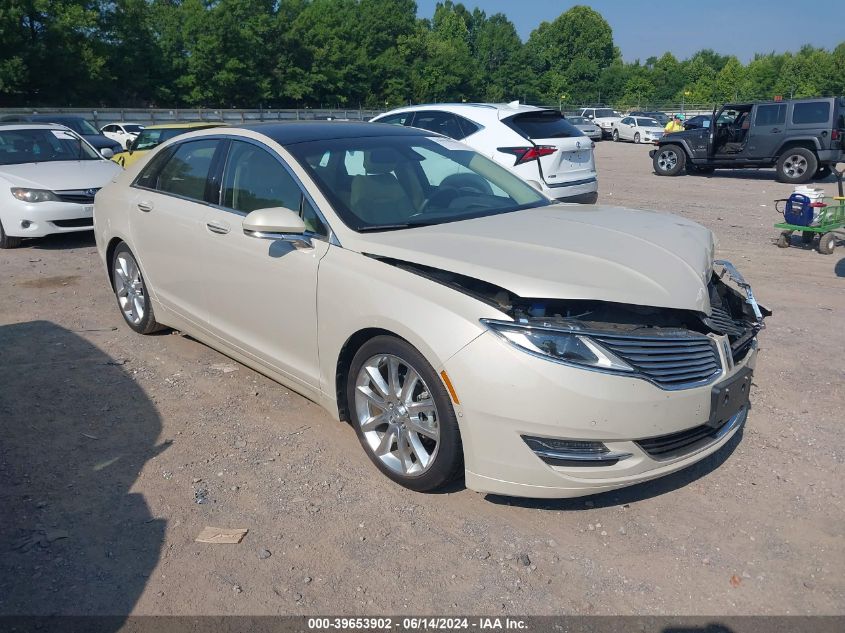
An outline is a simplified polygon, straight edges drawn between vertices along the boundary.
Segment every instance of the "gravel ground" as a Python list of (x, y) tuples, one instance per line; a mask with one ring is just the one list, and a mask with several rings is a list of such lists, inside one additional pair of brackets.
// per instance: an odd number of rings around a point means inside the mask
[[(56, 237), (0, 254), (0, 566), (0, 614), (386, 614), (409, 613), (554, 614), (845, 614), (845, 550), (843, 538), (843, 426), (845, 362), (845, 247), (826, 257), (803, 247), (776, 249), (773, 200), (790, 192), (768, 170), (663, 178), (652, 175), (647, 146), (599, 143), (600, 203), (670, 211), (708, 225), (720, 239), (719, 255), (735, 262), (773, 313), (763, 334), (749, 421), (743, 435), (701, 465), (653, 483), (586, 499), (548, 502), (483, 496), (456, 485), (444, 494), (418, 495), (395, 486), (372, 468), (349, 427), (335, 423), (316, 405), (187, 337), (174, 332), (141, 338), (122, 325), (89, 234)], [(250, 530), (239, 545), (195, 544), (194, 537), (207, 525)]]

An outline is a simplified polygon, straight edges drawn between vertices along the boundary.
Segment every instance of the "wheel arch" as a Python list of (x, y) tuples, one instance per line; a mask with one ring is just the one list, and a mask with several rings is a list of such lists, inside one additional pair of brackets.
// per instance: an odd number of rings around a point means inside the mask
[(774, 156), (774, 160), (776, 161), (788, 150), (800, 147), (816, 153), (819, 151), (820, 147), (818, 140), (814, 137), (802, 137), (798, 138), (791, 138), (784, 141), (778, 148)]
[(118, 245), (126, 242), (121, 238), (116, 236), (111, 238), (106, 247), (105, 262), (107, 272), (110, 284), (113, 288), (114, 282), (114, 274), (112, 268), (112, 262), (115, 251)]

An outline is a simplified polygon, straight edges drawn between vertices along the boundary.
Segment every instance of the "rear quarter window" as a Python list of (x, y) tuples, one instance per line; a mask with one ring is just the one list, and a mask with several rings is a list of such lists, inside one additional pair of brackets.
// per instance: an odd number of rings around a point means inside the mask
[(518, 114), (503, 120), (503, 123), (527, 139), (567, 138), (584, 136), (582, 132), (565, 119), (561, 113), (553, 110)]
[(805, 102), (801, 103), (795, 103), (793, 107), (792, 120), (792, 124), (813, 124), (826, 123), (830, 118), (831, 111), (830, 102)]

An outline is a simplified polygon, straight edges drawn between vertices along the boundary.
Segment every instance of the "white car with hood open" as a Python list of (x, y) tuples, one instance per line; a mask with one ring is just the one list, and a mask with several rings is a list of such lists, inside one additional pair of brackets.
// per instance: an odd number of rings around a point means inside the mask
[(301, 122), (214, 129), (184, 135), (165, 143), (98, 193), (94, 210), (97, 245), (123, 317), (132, 330), (145, 334), (165, 325), (177, 328), (318, 402), (335, 418), (349, 422), (374, 465), (394, 481), (420, 492), (439, 488), (463, 472), (469, 489), (517, 496), (570, 497), (610, 490), (665, 475), (699, 461), (729, 442), (746, 421), (759, 332), (765, 313), (738, 272), (728, 262), (714, 262), (713, 234), (696, 223), (666, 214), (615, 208), (556, 204), (497, 163), (450, 139), (407, 127), (354, 123)]
[[(0, 248), (11, 248), (19, 246), (24, 238), (37, 238), (52, 234), (89, 230), (93, 228), (93, 206), (95, 193), (121, 171), (120, 167), (93, 148), (90, 144), (66, 127), (54, 124), (18, 123), (0, 125)], [(104, 153), (111, 157), (111, 151), (106, 149)]]

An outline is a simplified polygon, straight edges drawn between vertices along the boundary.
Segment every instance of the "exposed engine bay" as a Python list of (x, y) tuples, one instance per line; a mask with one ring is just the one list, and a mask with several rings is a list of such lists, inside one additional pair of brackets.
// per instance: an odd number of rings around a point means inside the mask
[(724, 268), (721, 272), (713, 272), (708, 288), (712, 314), (708, 315), (690, 310), (616, 303), (597, 300), (580, 300), (530, 298), (520, 297), (505, 289), (485, 281), (440, 269), (405, 261), (373, 255), (367, 255), (385, 263), (419, 275), (473, 297), (494, 307), (518, 322), (540, 326), (610, 333), (650, 335), (658, 336), (694, 332), (706, 335), (712, 333), (728, 336), (735, 359), (743, 356), (758, 332), (764, 327), (763, 318), (772, 315), (770, 311), (757, 304), (744, 281), (736, 270), (727, 262), (715, 262)]

